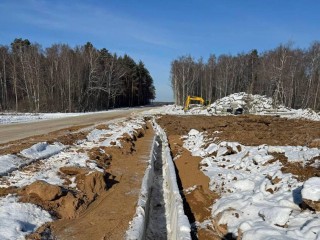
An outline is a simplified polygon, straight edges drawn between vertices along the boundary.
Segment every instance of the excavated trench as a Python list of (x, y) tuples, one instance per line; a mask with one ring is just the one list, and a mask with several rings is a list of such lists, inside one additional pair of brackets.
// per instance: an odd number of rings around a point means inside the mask
[[(189, 204), (183, 191), (183, 187), (180, 176), (179, 177), (179, 172), (176, 166), (177, 165), (174, 165), (177, 178), (177, 182), (181, 197), (183, 201), (183, 208), (186, 215), (188, 219), (191, 226), (191, 232), (190, 232), (192, 240), (198, 240), (197, 231), (197, 229), (195, 225), (194, 225), (196, 221), (195, 217)], [(171, 155), (172, 157), (172, 153), (171, 151)]]
[(167, 239), (166, 221), (165, 210), (165, 205), (163, 187), (163, 172), (162, 165), (163, 167), (162, 154), (162, 142), (159, 136), (155, 137), (155, 142), (153, 150), (153, 160), (154, 158), (153, 165), (153, 179), (149, 195), (150, 193), (148, 208), (148, 215), (146, 221), (146, 231), (144, 239)]
[(151, 150), (150, 162), (145, 174), (142, 185), (135, 217), (131, 222), (130, 226), (127, 232), (127, 240), (139, 239), (180, 239), (191, 240), (190, 231), (190, 224), (185, 212), (183, 204), (183, 200), (180, 193), (179, 185), (175, 168), (170, 152), (167, 138), (165, 132), (155, 123), (154, 128), (157, 136), (154, 138), (152, 152)]

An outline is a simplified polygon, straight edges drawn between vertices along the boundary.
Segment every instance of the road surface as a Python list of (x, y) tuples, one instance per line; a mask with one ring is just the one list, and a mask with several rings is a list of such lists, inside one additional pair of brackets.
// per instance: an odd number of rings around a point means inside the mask
[(5, 125), (0, 125), (0, 144), (25, 138), (37, 135), (41, 135), (46, 134), (58, 130), (75, 126), (84, 125), (96, 124), (100, 122), (117, 118), (126, 117), (130, 116), (131, 113), (136, 113), (152, 109), (152, 107), (147, 107), (143, 108), (134, 108), (123, 110), (97, 113), (79, 116), (62, 118), (57, 119), (43, 120), (35, 122), (24, 123), (20, 123)]

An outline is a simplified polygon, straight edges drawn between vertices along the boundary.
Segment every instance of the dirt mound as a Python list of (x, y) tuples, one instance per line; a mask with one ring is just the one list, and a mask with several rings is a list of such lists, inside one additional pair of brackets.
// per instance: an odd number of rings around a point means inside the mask
[(74, 218), (100, 195), (107, 190), (107, 174), (100, 172), (91, 172), (82, 168), (62, 168), (62, 172), (66, 174), (75, 175), (76, 177), (77, 189), (69, 189), (50, 184), (44, 181), (37, 181), (23, 188), (18, 192), (21, 202), (29, 202), (37, 205), (50, 212), (54, 216), (60, 219), (67, 219)]
[(52, 185), (44, 181), (39, 180), (34, 182), (33, 183), (25, 188), (25, 193), (30, 196), (34, 195), (39, 198), (43, 201), (52, 201), (61, 197), (62, 195), (62, 191), (61, 187), (54, 185)]
[(188, 194), (186, 194), (186, 198), (193, 211), (195, 219), (199, 222), (203, 222), (204, 220), (209, 219), (211, 215), (211, 211), (209, 207), (213, 204), (214, 200), (214, 199), (219, 196), (217, 195), (213, 197), (214, 194), (210, 192), (205, 192), (202, 185), (198, 185), (197, 187)]
[(58, 170), (61, 170), (59, 171), (67, 175), (71, 175), (72, 177), (72, 175), (83, 174), (88, 172), (88, 169), (87, 168), (71, 167), (62, 167)]
[(89, 150), (88, 155), (90, 159), (96, 161), (99, 167), (104, 168), (102, 169), (109, 168), (107, 167), (111, 164), (112, 156), (110, 149), (110, 147), (105, 147), (101, 146), (99, 147), (95, 147)]
[(99, 195), (107, 189), (107, 185), (106, 182), (107, 176), (105, 173), (99, 172), (94, 172), (88, 174), (84, 173), (77, 175), (76, 180), (78, 189), (83, 193), (86, 200), (90, 203)]
[[(21, 201), (35, 203), (51, 213), (58, 220), (51, 223), (46, 224), (37, 230), (37, 232), (30, 235), (27, 239), (45, 239), (55, 237), (59, 239), (68, 239), (72, 238), (83, 239), (121, 239), (127, 228), (130, 220), (133, 217), (135, 209), (135, 202), (138, 198), (139, 189), (141, 185), (141, 181), (147, 162), (140, 159), (139, 156), (145, 153), (149, 153), (150, 141), (153, 135), (152, 131), (147, 131), (148, 127), (144, 124), (142, 128), (132, 132), (132, 134), (125, 134), (119, 139), (122, 147), (114, 146), (106, 147), (102, 146), (82, 150), (88, 154), (90, 161), (96, 162), (98, 166), (102, 168), (103, 172), (81, 167), (60, 167), (60, 177), (65, 179), (64, 187), (58, 187), (46, 183), (47, 190), (39, 183), (28, 186), (20, 191)], [(56, 194), (56, 196), (46, 196), (46, 191), (50, 191), (51, 188), (55, 190), (61, 190), (61, 194)], [(109, 126), (103, 125), (99, 125), (98, 129), (105, 129)], [(138, 141), (137, 140), (147, 135), (147, 140)], [(80, 135), (74, 135), (81, 138), (84, 136)], [(117, 183), (117, 188), (113, 187)]]

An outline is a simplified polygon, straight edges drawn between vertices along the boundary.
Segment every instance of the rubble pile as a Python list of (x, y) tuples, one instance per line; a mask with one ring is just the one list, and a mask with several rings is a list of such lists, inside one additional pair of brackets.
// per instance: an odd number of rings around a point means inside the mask
[(289, 112), (291, 110), (282, 105), (274, 106), (271, 98), (265, 96), (248, 94), (244, 92), (235, 93), (217, 100), (213, 104), (212, 103), (208, 109), (212, 109), (215, 113), (219, 114), (220, 113), (227, 112), (228, 108), (233, 110), (235, 109), (242, 108), (246, 113), (250, 113), (273, 112)]

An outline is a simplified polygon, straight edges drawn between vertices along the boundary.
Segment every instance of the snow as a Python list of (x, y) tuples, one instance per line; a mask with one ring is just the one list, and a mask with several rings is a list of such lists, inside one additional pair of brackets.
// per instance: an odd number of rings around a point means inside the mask
[(136, 212), (134, 217), (132, 221), (129, 222), (129, 228), (126, 232), (126, 240), (138, 240), (143, 239), (145, 228), (145, 208), (139, 205), (136, 208)]
[(33, 146), (27, 149), (23, 149), (25, 150), (21, 151), (21, 155), (27, 158), (35, 159), (37, 160), (38, 159), (47, 158), (58, 153), (64, 149), (65, 147), (63, 144), (59, 143), (49, 144), (45, 142), (41, 142), (41, 143), (34, 144)]
[(9, 154), (7, 155), (0, 156), (0, 176), (2, 176), (6, 174), (19, 168), (20, 167), (25, 165), (31, 162), (33, 160), (29, 160), (21, 159), (19, 156)]
[(279, 115), (283, 117), (292, 118), (302, 118), (316, 121), (320, 121), (320, 114), (315, 112), (311, 109), (293, 109), (283, 106), (284, 105), (273, 106), (272, 98), (260, 95), (255, 95), (249, 94), (242, 92), (238, 93), (235, 93), (217, 100), (212, 104), (207, 109), (209, 113), (221, 114), (226, 112), (226, 109), (231, 108), (235, 109), (240, 108), (244, 109), (247, 113), (262, 115)]
[(85, 112), (65, 113), (27, 113), (7, 112), (0, 112), (0, 125), (3, 124), (23, 123), (28, 122), (33, 122), (47, 120), (52, 119), (56, 119), (69, 117), (73, 117), (87, 115), (101, 113), (105, 113), (121, 111), (128, 110), (128, 108), (118, 108), (120, 109), (115, 109), (106, 111), (92, 112)]
[[(183, 138), (184, 142), (183, 146), (195, 156), (199, 156), (203, 158), (200, 164), (202, 172), (210, 178), (209, 189), (217, 192), (222, 196), (212, 206), (212, 218), (218, 220), (220, 224), (227, 224), (228, 231), (237, 237), (239, 228), (243, 234), (243, 239), (316, 239), (320, 237), (320, 226), (315, 224), (320, 217), (320, 213), (314, 213), (308, 210), (302, 211), (299, 206), (303, 197), (315, 200), (320, 200), (320, 178), (311, 178), (304, 183), (300, 182), (289, 173), (281, 173), (282, 166), (281, 161), (267, 162), (275, 158), (270, 153), (277, 152), (285, 154), (289, 161), (299, 162), (303, 165), (307, 164), (312, 158), (320, 156), (320, 149), (297, 146), (270, 146), (266, 145), (254, 146), (245, 146), (235, 142), (225, 142), (215, 143), (207, 137), (205, 132), (200, 132), (196, 130), (192, 130)], [(226, 150), (232, 148), (232, 154)]]
[(316, 148), (310, 148), (303, 146), (269, 146), (267, 149), (269, 153), (284, 153), (287, 158), (289, 162), (301, 162), (304, 164), (303, 165), (309, 160), (320, 155), (320, 149)]
[[(165, 132), (154, 122), (154, 127), (157, 135), (161, 138), (162, 143), (163, 179), (164, 197), (166, 213), (166, 226), (168, 239), (178, 239), (187, 240), (191, 239), (190, 230), (191, 232), (191, 227), (187, 217), (184, 212), (183, 207), (183, 203), (181, 198), (176, 180), (175, 170), (171, 156), (167, 138)], [(137, 206), (135, 216), (131, 222), (129, 228), (126, 233), (126, 239), (130, 240), (133, 239), (144, 239), (144, 234), (146, 223), (146, 217), (148, 214), (148, 210), (147, 206), (149, 202), (149, 198), (154, 174), (154, 168), (153, 164), (155, 156), (154, 151), (156, 145), (159, 146), (154, 137), (153, 146), (150, 158), (150, 162), (144, 176)]]
[[(58, 142), (51, 144), (44, 142), (37, 143), (15, 155), (6, 155), (0, 156), (0, 174), (5, 176), (0, 177), (0, 186), (5, 188), (14, 186), (19, 187), (24, 187), (38, 180), (42, 180), (54, 185), (65, 186), (65, 179), (61, 178), (60, 167), (84, 167), (96, 171), (103, 172), (103, 169), (99, 168), (95, 161), (91, 161), (87, 155), (86, 151), (94, 147), (107, 146), (112, 146), (114, 141), (120, 146), (120, 140), (125, 134), (132, 136), (138, 129), (143, 127), (144, 122), (142, 117), (136, 117), (128, 120), (119, 119), (107, 122), (109, 128), (105, 130), (92, 129), (85, 139), (79, 140), (75, 144), (68, 147)], [(18, 198), (9, 195), (0, 199), (0, 220), (0, 239), (24, 239), (24, 236), (34, 231), (45, 222), (52, 221), (50, 214), (31, 204), (25, 203), (18, 203)], [(69, 187), (76, 188), (75, 176), (71, 176)], [(140, 217), (142, 213), (138, 212)]]
[(253, 181), (246, 179), (242, 179), (244, 180), (235, 181), (233, 184), (233, 188), (235, 189), (243, 192), (244, 191), (253, 191), (255, 187), (255, 183)]
[(160, 126), (154, 123), (155, 129), (157, 133), (160, 137), (162, 141), (162, 150), (163, 172), (163, 176), (164, 180), (163, 182), (165, 206), (166, 210), (166, 220), (168, 236), (168, 239), (178, 239), (187, 240), (191, 239), (191, 227), (188, 219), (184, 212), (183, 203), (177, 183), (177, 179), (173, 162), (170, 151), (169, 145), (166, 134)]
[(280, 206), (282, 207), (276, 207), (264, 208), (259, 211), (259, 215), (263, 218), (263, 220), (272, 225), (276, 225), (283, 226), (287, 223), (291, 214), (293, 210), (294, 209), (284, 207)]
[(274, 107), (272, 103), (272, 98), (260, 95), (254, 95), (242, 92), (238, 93), (235, 93), (217, 100), (213, 103), (207, 107), (201, 106), (192, 106), (189, 110), (185, 112), (182, 106), (174, 105), (167, 105), (160, 108), (154, 109), (147, 111), (151, 114), (193, 115), (231, 115), (227, 111), (227, 109), (235, 109), (240, 108), (244, 109), (246, 113), (254, 114), (259, 115), (278, 115), (282, 117), (297, 119), (306, 119), (316, 121), (320, 121), (320, 113), (315, 112), (311, 109), (293, 109), (280, 105)]
[(39, 227), (45, 223), (53, 220), (48, 212), (41, 209), (35, 205), (28, 203), (19, 203), (17, 197), (10, 195), (0, 199), (0, 239), (6, 240), (17, 239), (25, 239), (24, 237), (34, 231)]
[(320, 177), (313, 177), (309, 179), (303, 184), (303, 188), (301, 192), (302, 194), (302, 198), (314, 201), (320, 201)]
[(109, 146), (116, 146), (121, 147), (120, 139), (125, 135), (123, 134), (127, 134), (132, 137), (133, 137), (134, 132), (141, 127), (144, 123), (143, 119), (139, 118), (134, 119), (136, 120), (131, 120), (123, 122), (119, 122), (115, 124), (112, 124), (108, 125), (108, 129), (104, 129), (100, 130), (99, 129), (95, 129), (88, 134), (87, 139), (90, 142), (96, 143), (102, 141), (100, 140), (105, 138), (100, 145), (108, 147)]
[(5, 175), (26, 165), (27, 165), (36, 160), (47, 158), (56, 154), (57, 154), (67, 147), (60, 143), (49, 144), (45, 142), (41, 142), (41, 143), (34, 144), (34, 145), (27, 149), (22, 150), (19, 155), (20, 156), (9, 154), (0, 156), (0, 176), (1, 176)]
[(79, 116), (85, 114), (89, 114), (87, 113), (1, 113), (0, 116), (0, 124), (10, 124), (14, 123), (31, 122), (43, 120), (54, 119), (69, 117)]
[[(62, 167), (84, 167), (96, 171), (103, 171), (95, 162), (90, 160), (87, 153), (78, 150), (88, 150), (94, 147), (105, 146), (111, 146), (109, 142), (116, 141), (120, 144), (120, 138), (126, 133), (131, 136), (137, 129), (142, 127), (143, 122), (142, 118), (136, 118), (123, 123), (122, 118), (110, 125), (110, 129), (106, 130), (100, 130), (94, 129), (88, 134), (87, 138), (68, 148), (60, 143), (49, 144), (45, 142), (38, 143), (27, 149), (21, 151), (21, 155), (29, 160), (27, 161), (35, 161), (29, 169), (11, 171), (10, 176), (6, 176), (0, 179), (0, 187), (7, 187), (11, 186), (22, 187), (30, 184), (38, 180), (42, 180), (55, 185), (63, 185), (65, 180), (61, 178), (59, 169)], [(11, 155), (0, 156), (0, 168), (3, 164), (4, 173), (13, 169), (16, 164), (17, 168), (21, 167), (21, 162), (17, 156)], [(1, 160), (2, 158), (6, 159), (7, 158), (11, 159), (9, 164), (5, 164)], [(103, 132), (107, 134), (95, 134), (98, 132)]]
[[(11, 173), (10, 176), (4, 177), (2, 181), (0, 181), (0, 187), (7, 187), (11, 186), (22, 187), (30, 184), (38, 180), (42, 180), (54, 185), (63, 185), (65, 180), (60, 177), (59, 170), (62, 167), (86, 167), (90, 169), (98, 171), (102, 171), (94, 162), (90, 162), (88, 157), (86, 153), (78, 153), (74, 147), (69, 151), (63, 152), (58, 155), (53, 156), (47, 159), (40, 160), (36, 164), (42, 167), (36, 167), (29, 169), (23, 171), (17, 170)], [(38, 168), (38, 172), (34, 170)]]

